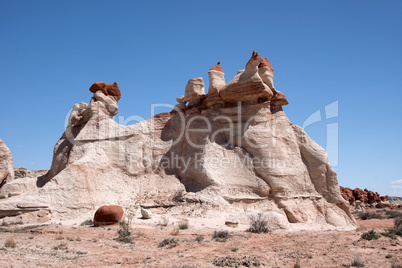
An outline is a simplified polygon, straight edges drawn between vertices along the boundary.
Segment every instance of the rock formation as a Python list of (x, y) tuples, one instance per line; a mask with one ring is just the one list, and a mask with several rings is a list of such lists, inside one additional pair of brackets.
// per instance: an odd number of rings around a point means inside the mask
[(12, 154), (11, 152), (4, 142), (0, 139), (0, 188), (7, 183), (13, 180), (14, 178), (14, 172)]
[(116, 205), (113, 205), (109, 206), (103, 206), (98, 209), (95, 213), (93, 223), (94, 221), (94, 226), (109, 225), (118, 223), (123, 220), (124, 220), (124, 212), (122, 207)]
[(105, 95), (108, 96), (112, 96), (117, 101), (119, 101), (121, 97), (121, 93), (118, 86), (116, 82), (115, 82), (112, 84), (107, 84), (103, 82), (96, 82), (90, 87), (90, 91), (93, 93), (97, 93), (95, 92), (100, 91)]
[(381, 196), (379, 193), (371, 191), (367, 189), (362, 190), (359, 188), (352, 189), (350, 188), (340, 186), (340, 191), (343, 198), (354, 208), (359, 209), (363, 209), (369, 207), (375, 207), (379, 208), (386, 207), (393, 207), (388, 201), (390, 196)]
[[(267, 59), (261, 58), (258, 53), (253, 52), (252, 58), (240, 72), (229, 83), (225, 83), (223, 70), (219, 64), (209, 70), (209, 91), (205, 96), (203, 78), (190, 79), (185, 89), (185, 96), (177, 98), (179, 104), (169, 113), (158, 114), (145, 121), (129, 126), (121, 126), (112, 119), (118, 109), (117, 98), (97, 85), (90, 88), (94, 95), (89, 104), (76, 104), (71, 113), (67, 129), (55, 146), (52, 164), (48, 174), (37, 181), (38, 190), (25, 196), (9, 198), (0, 202), (0, 215), (9, 216), (19, 213), (31, 213), (44, 207), (51, 211), (53, 220), (66, 220), (91, 215), (100, 205), (117, 204), (123, 207), (132, 207), (136, 205), (146, 208), (189, 217), (225, 217), (233, 214), (240, 215), (250, 210), (278, 214), (291, 223), (306, 223), (318, 226), (328, 224), (340, 227), (354, 227), (355, 223), (347, 203), (341, 196), (335, 172), (328, 162), (326, 151), (309, 138), (302, 128), (294, 125), (289, 121), (282, 109), (288, 102), (283, 94), (273, 87), (273, 70)], [(21, 208), (19, 204), (28, 204)]]
[(187, 102), (191, 105), (193, 105), (199, 103), (205, 96), (205, 86), (202, 78), (200, 77), (198, 78), (194, 78), (189, 80), (188, 83), (185, 88), (185, 92), (184, 99), (183, 101)]

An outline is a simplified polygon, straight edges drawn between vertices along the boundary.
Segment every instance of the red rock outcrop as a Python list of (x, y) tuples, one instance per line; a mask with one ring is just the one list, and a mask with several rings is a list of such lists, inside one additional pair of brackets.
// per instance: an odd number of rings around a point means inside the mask
[(95, 93), (99, 90), (101, 90), (103, 94), (107, 96), (111, 96), (115, 98), (117, 102), (121, 97), (121, 93), (118, 86), (117, 82), (115, 82), (112, 84), (107, 84), (103, 82), (96, 82), (89, 88), (90, 92)]
[(269, 58), (261, 58), (259, 68), (264, 67), (268, 67), (272, 72), (273, 70), (273, 68), (268, 59)]
[(218, 71), (223, 73), (223, 70), (220, 64), (220, 62), (218, 62), (217, 65), (213, 66), (210, 70)]
[[(374, 192), (367, 189), (362, 190), (359, 188), (352, 189), (350, 188), (340, 186), (340, 190), (342, 197), (352, 205), (357, 201), (361, 201), (363, 205), (369, 205), (374, 203), (387, 202), (389, 197), (387, 195), (385, 196), (380, 196), (379, 192)], [(387, 204), (382, 204), (379, 206), (384, 206)]]
[(122, 207), (116, 205), (112, 205), (110, 206), (103, 206), (99, 208), (96, 212), (94, 216), (94, 225), (97, 226), (114, 224), (118, 223), (123, 220), (124, 220), (124, 212), (122, 208)]
[(340, 189), (342, 197), (352, 205), (355, 201), (355, 196), (354, 198), (353, 191), (349, 188), (340, 186)]

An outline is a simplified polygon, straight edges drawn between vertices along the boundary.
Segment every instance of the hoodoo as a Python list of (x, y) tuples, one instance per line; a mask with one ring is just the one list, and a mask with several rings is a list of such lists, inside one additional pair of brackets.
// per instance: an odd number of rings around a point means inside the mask
[(276, 89), (273, 82), (273, 69), (267, 58), (260, 57), (259, 53), (253, 52), (252, 57), (241, 71), (227, 83), (220, 62), (209, 70), (209, 89), (206, 95), (202, 77), (189, 80), (182, 96), (177, 98), (178, 104), (171, 112), (159, 114), (132, 126), (121, 126), (112, 119), (118, 113), (118, 102), (121, 95), (117, 84), (95, 83), (89, 90), (94, 94), (89, 104), (83, 103), (74, 105), (65, 132), (55, 146), (52, 165), (48, 174), (38, 179), (37, 188), (22, 195), (0, 200), (0, 216), (31, 215), (22, 220), (33, 219), (39, 210), (48, 210), (53, 221), (91, 218), (99, 206), (114, 204), (126, 208), (138, 205), (153, 210), (153, 214), (163, 213), (193, 217), (223, 218), (235, 215), (240, 219), (248, 212), (262, 212), (273, 216), (287, 228), (293, 223), (306, 223), (312, 226), (332, 225), (338, 227), (355, 227), (356, 223), (350, 213), (350, 208), (340, 193), (336, 173), (328, 162), (326, 151), (309, 138), (302, 128), (291, 123), (281, 107), (289, 103), (284, 94)]

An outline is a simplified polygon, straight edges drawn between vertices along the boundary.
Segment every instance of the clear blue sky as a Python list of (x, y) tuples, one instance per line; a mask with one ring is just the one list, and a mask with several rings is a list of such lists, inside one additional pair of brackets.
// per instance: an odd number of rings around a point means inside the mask
[[(306, 132), (318, 143), (326, 149), (327, 123), (337, 123), (339, 131), (338, 159), (330, 159), (337, 167), (339, 185), (372, 189), (381, 193), (402, 196), (402, 150), (401, 127), (402, 105), (402, 1), (337, 0), (289, 1), (48, 1), (0, 1), (0, 86), (1, 94), (0, 117), (0, 136), (13, 152), (14, 166), (32, 169), (48, 169), (51, 163), (53, 147), (64, 131), (64, 120), (73, 104), (90, 100), (91, 94), (87, 89), (96, 81), (112, 82), (117, 81), (122, 92), (119, 115), (125, 117), (136, 115), (146, 118), (150, 116), (150, 108), (153, 103), (175, 103), (175, 98), (183, 94), (188, 79), (201, 76), (207, 84), (209, 68), (221, 61), (228, 82), (245, 65), (254, 49), (270, 59), (274, 69), (276, 89), (283, 91), (291, 104), (283, 108), (291, 121), (301, 126), (310, 115), (321, 109), (323, 120), (307, 127)], [(338, 100), (338, 116), (325, 120), (325, 106)]]

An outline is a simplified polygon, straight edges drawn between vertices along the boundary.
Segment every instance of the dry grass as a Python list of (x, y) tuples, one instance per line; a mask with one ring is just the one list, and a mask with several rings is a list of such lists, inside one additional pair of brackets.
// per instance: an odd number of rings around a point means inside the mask
[(15, 248), (16, 246), (16, 242), (12, 239), (14, 238), (9, 238), (5, 241), (4, 246), (10, 248)]

